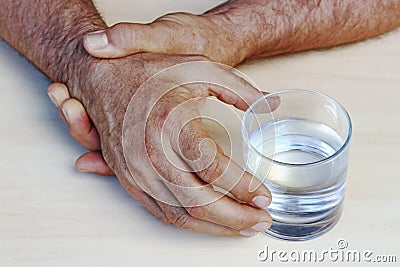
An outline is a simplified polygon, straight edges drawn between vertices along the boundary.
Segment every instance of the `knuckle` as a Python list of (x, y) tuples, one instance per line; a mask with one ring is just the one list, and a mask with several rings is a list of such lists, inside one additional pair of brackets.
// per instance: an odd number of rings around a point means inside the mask
[(182, 229), (191, 229), (190, 225), (190, 221), (191, 219), (190, 215), (186, 214), (180, 214), (174, 218), (173, 223), (176, 226)]
[(209, 183), (212, 182), (220, 177), (221, 177), (224, 172), (224, 171), (221, 164), (220, 163), (220, 159), (219, 161), (218, 157), (214, 157), (209, 165), (202, 171), (200, 171), (199, 175), (201, 176), (203, 180)]
[(127, 23), (122, 22), (118, 23), (111, 27), (111, 30), (115, 32), (124, 32), (128, 30), (129, 28), (129, 24)]
[(135, 32), (133, 29), (131, 24), (127, 23), (116, 23), (112, 28), (110, 32), (111, 38), (114, 43), (121, 49), (129, 49), (135, 40)]
[(244, 230), (251, 228), (253, 226), (251, 222), (252, 218), (253, 217), (248, 215), (245, 211), (241, 209), (240, 211), (235, 212), (234, 217), (231, 218), (229, 225), (231, 228), (237, 230), (237, 231)]
[(167, 222), (168, 224), (172, 224), (180, 228), (185, 229), (190, 229), (191, 223), (190, 225), (191, 217), (184, 209), (170, 206), (166, 214)]
[(237, 217), (237, 230), (241, 230), (248, 229), (249, 227), (248, 217), (246, 215), (245, 217), (245, 212), (240, 212)]
[(202, 219), (207, 217), (208, 211), (208, 207), (206, 206), (194, 206), (190, 207), (187, 207), (186, 209), (189, 214), (195, 218)]

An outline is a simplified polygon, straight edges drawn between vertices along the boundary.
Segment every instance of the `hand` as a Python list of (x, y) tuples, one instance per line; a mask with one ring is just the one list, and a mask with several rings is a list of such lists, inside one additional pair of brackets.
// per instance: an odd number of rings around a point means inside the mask
[[(188, 57), (159, 55), (142, 53), (131, 57), (99, 63), (89, 86), (96, 88), (99, 96), (92, 100), (92, 105), (88, 106), (88, 113), (99, 131), (104, 159), (117, 176), (124, 188), (145, 205), (154, 214), (165, 223), (172, 223), (182, 228), (218, 235), (233, 236), (251, 236), (260, 231), (265, 231), (270, 225), (271, 219), (268, 213), (262, 209), (269, 203), (271, 196), (265, 185), (259, 185), (255, 191), (249, 192), (249, 188), (254, 188), (252, 177), (229, 159), (211, 139), (204, 129), (200, 120), (196, 119), (183, 126), (185, 119), (175, 114), (169, 122), (165, 116), (175, 109), (179, 107), (179, 114), (190, 114), (196, 117), (197, 107), (193, 101), (189, 106), (183, 104), (193, 99), (202, 98), (215, 94), (219, 99), (243, 110), (247, 108), (248, 104), (260, 97), (260, 93), (243, 80), (229, 72), (219, 69), (209, 70), (223, 80), (228, 81), (232, 88), (238, 88), (237, 94), (214, 86), (195, 86), (181, 87), (166, 94), (154, 107), (158, 111), (152, 113), (146, 122), (139, 114), (154, 104), (145, 99), (163, 89), (160, 85), (145, 91), (135, 92), (135, 98), (141, 100), (140, 105), (135, 106), (134, 113), (128, 123), (135, 133), (130, 143), (134, 150), (124, 151), (121, 142), (124, 115), (131, 97), (137, 88), (149, 77), (161, 69), (179, 63), (196, 60), (206, 60), (202, 57)], [(59, 106), (65, 108), (66, 120), (70, 122), (71, 133), (76, 136), (76, 125), (71, 126), (71, 122), (83, 121), (82, 125), (89, 137), (80, 139), (87, 147), (95, 150), (99, 148), (90, 141), (96, 135), (86, 116), (71, 116), (68, 111), (72, 105), (77, 105), (78, 114), (85, 114), (77, 101), (68, 98), (64, 91), (64, 96), (58, 98), (65, 99)], [(167, 140), (173, 149), (174, 157), (184, 160), (195, 172), (182, 172), (173, 167), (165, 157), (161, 135), (163, 129), (171, 138), (178, 127), (182, 129), (179, 137)], [(214, 185), (229, 191), (235, 199), (214, 191), (210, 184)], [(203, 160), (195, 167), (192, 161), (199, 158)], [(140, 127), (149, 129), (140, 137)], [(202, 159), (199, 151), (204, 155), (216, 157)], [(50, 88), (49, 92), (55, 92), (54, 88), (63, 87), (58, 85)], [(146, 146), (141, 147), (141, 139), (146, 140)], [(150, 154), (151, 166), (145, 163)], [(161, 174), (165, 181), (159, 178), (156, 174)], [(174, 206), (178, 199), (181, 206)], [(128, 156), (128, 165), (123, 153)]]
[[(84, 39), (84, 47), (91, 55), (102, 58), (117, 58), (141, 52), (149, 52), (171, 54), (201, 54), (217, 62), (235, 65), (244, 59), (245, 47), (240, 46), (244, 43), (233, 37), (232, 32), (238, 31), (225, 22), (223, 16), (217, 16), (209, 14), (197, 15), (185, 13), (172, 13), (164, 16), (149, 24), (125, 23), (119, 23), (106, 30), (86, 35)], [(70, 99), (68, 91), (65, 85), (56, 83), (49, 86), (48, 91), (50, 97), (56, 106), (63, 121), (67, 123), (71, 134), (78, 142), (90, 151), (78, 158), (75, 164), (76, 168), (83, 172), (92, 172), (101, 175), (114, 175), (101, 155), (99, 135), (81, 103), (75, 99)], [(74, 114), (67, 122), (62, 111)], [(225, 31), (220, 31), (221, 27)]]
[(226, 17), (221, 15), (211, 14), (195, 15), (187, 13), (173, 13), (161, 17), (149, 24), (127, 23), (119, 23), (106, 30), (99, 31), (86, 35), (84, 39), (84, 45), (86, 50), (93, 56), (101, 58), (117, 58), (141, 52), (150, 52), (164, 54), (197, 55), (202, 55), (207, 57), (213, 61), (233, 66), (244, 60), (248, 55), (251, 41), (243, 37), (243, 28), (247, 25), (234, 25), (228, 22)]
[[(68, 126), (71, 135), (83, 146), (91, 152), (86, 153), (77, 159), (75, 165), (78, 170), (82, 172), (91, 172), (105, 176), (110, 176), (114, 174), (105, 161), (101, 153), (100, 137), (99, 136), (97, 130), (90, 119), (83, 105), (76, 99), (70, 97), (67, 87), (63, 84), (57, 83), (53, 83), (48, 88), (48, 94), (53, 103), (56, 107), (61, 118)], [(68, 116), (63, 115), (68, 113)]]

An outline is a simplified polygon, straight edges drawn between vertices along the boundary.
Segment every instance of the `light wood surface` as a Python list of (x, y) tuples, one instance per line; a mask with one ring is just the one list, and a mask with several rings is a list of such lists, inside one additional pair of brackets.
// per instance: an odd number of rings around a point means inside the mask
[[(251, 62), (242, 65), (239, 69), (248, 75), (259, 87), (271, 91), (289, 88), (303, 88), (321, 91), (336, 99), (346, 107), (352, 117), (354, 129), (344, 213), (338, 225), (330, 232), (315, 240), (298, 243), (293, 243), (275, 240), (261, 234), (251, 239), (234, 239), (215, 237), (181, 230), (161, 223), (125, 192), (114, 178), (79, 173), (73, 169), (73, 162), (84, 150), (68, 134), (67, 129), (58, 117), (46, 94), (46, 89), (49, 82), (44, 76), (4, 42), (0, 40), (0, 171), (0, 266), (262, 266), (278, 264), (258, 261), (257, 253), (267, 245), (274, 250), (323, 250), (336, 247), (339, 238), (347, 240), (350, 249), (362, 251), (367, 249), (376, 254), (395, 255), (400, 262), (400, 222), (399, 195), (400, 179), (399, 171), (400, 129), (400, 31), (395, 31), (384, 36), (356, 44), (328, 50), (315, 51)], [(172, 0), (166, 1), (104, 0), (97, 3), (108, 23), (122, 21), (149, 21), (167, 12), (178, 11), (202, 12), (221, 1), (194, 1)], [(241, 146), (239, 120), (228, 125), (235, 146)], [(208, 113), (213, 113), (213, 106), (209, 105)], [(240, 162), (240, 155), (235, 155), (235, 160)], [(214, 135), (222, 135), (215, 129)]]

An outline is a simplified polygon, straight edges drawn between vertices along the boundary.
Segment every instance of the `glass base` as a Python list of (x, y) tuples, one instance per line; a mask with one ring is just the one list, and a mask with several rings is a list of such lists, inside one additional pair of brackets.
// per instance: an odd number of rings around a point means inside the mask
[(264, 233), (276, 239), (291, 241), (301, 241), (310, 240), (318, 237), (322, 235), (327, 232), (334, 227), (339, 220), (341, 216), (342, 210), (342, 206), (339, 209), (328, 217), (318, 221), (309, 223), (295, 224), (285, 223), (273, 220), (271, 228)]

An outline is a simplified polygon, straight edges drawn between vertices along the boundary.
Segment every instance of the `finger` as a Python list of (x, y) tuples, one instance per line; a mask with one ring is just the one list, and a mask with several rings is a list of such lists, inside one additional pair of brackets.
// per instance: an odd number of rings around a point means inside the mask
[(100, 150), (100, 139), (97, 130), (91, 122), (84, 108), (80, 102), (75, 99), (69, 98), (62, 103), (60, 108), (64, 116), (69, 128), (71, 134), (78, 142), (89, 150), (94, 151)]
[(170, 223), (182, 229), (187, 230), (199, 232), (213, 235), (231, 237), (251, 237), (257, 234), (259, 232), (252, 230), (244, 231), (240, 231), (224, 226), (213, 223), (203, 220), (192, 217), (184, 208), (180, 207), (171, 206), (161, 202), (158, 202), (159, 207), (163, 210), (167, 217)]
[[(147, 210), (162, 222), (167, 224), (170, 223), (169, 220), (164, 212), (160, 207), (155, 199), (154, 199), (142, 190), (140, 188), (137, 184), (129, 182), (130, 183), (126, 183), (127, 179), (119, 179), (119, 180), (124, 188), (128, 193), (142, 204)], [(121, 177), (119, 173), (117, 177)]]
[(264, 184), (252, 175), (245, 171), (236, 163), (224, 154), (222, 149), (218, 145), (205, 130), (200, 119), (196, 119), (184, 125), (178, 134), (179, 138), (178, 143), (179, 147), (173, 146), (175, 150), (197, 174), (204, 182), (215, 185), (228, 191), (234, 195), (238, 199), (259, 208), (264, 208), (268, 206), (272, 198), (270, 192)]
[[(149, 151), (148, 156), (159, 176), (159, 180), (163, 182), (173, 195), (192, 217), (224, 226), (240, 231), (247, 230), (264, 231), (269, 227), (271, 220), (269, 214), (265, 210), (244, 204), (241, 204), (237, 201), (219, 192), (214, 191), (211, 185), (203, 181), (194, 173), (189, 170), (183, 170), (177, 165), (174, 157), (170, 157), (172, 154), (167, 147), (167, 144), (154, 146), (158, 137), (150, 135), (145, 143), (153, 144), (153, 147), (148, 147)], [(249, 191), (246, 187), (244, 195)], [(241, 175), (229, 178), (235, 179)], [(268, 189), (264, 188), (265, 192), (268, 193)], [(161, 161), (163, 164), (159, 166)]]
[(161, 209), (156, 200), (155, 200), (150, 196), (143, 191), (136, 185), (132, 185), (128, 187), (124, 187), (128, 192), (130, 194), (137, 200), (152, 214), (162, 222), (168, 224), (169, 220), (163, 210)]
[(160, 173), (167, 179), (163, 181), (190, 215), (195, 218), (239, 231), (248, 231), (250, 230), (260, 232), (266, 231), (271, 225), (271, 218), (267, 211), (243, 204), (238, 203), (237, 201), (227, 196), (213, 190), (212, 186), (208, 185), (197, 178), (193, 173), (177, 171), (176, 169), (163, 170), (159, 169)]
[(104, 176), (110, 176), (114, 175), (113, 171), (111, 170), (100, 152), (89, 152), (85, 154), (84, 154), (77, 159), (75, 165), (75, 166), (79, 171), (84, 172), (95, 173)]
[(68, 125), (68, 124), (61, 110), (62, 103), (66, 100), (70, 98), (70, 96), (67, 88), (66, 85), (59, 83), (52, 83), (48, 88), (48, 93), (49, 97), (55, 106), (56, 106), (59, 117)]
[[(80, 171), (94, 172), (98, 174), (108, 176), (113, 175), (113, 173), (104, 160), (100, 152), (90, 152), (83, 155), (76, 161), (76, 166)], [(156, 202), (156, 201), (140, 189), (137, 185), (131, 184), (124, 184), (124, 188), (134, 197), (139, 201), (156, 217), (163, 222), (168, 223), (168, 220), (165, 215)], [(70, 98), (67, 88), (64, 84), (58, 83), (54, 83), (49, 86), (48, 91), (49, 97), (59, 110), (63, 102)], [(83, 115), (81, 109), (80, 115), (86, 116), (87, 120), (79, 121), (78, 119), (78, 124), (83, 123), (84, 128), (88, 128), (88, 117), (85, 111)], [(61, 118), (65, 121), (64, 115), (59, 111)], [(70, 107), (66, 106), (64, 108), (68, 109)]]
[[(257, 100), (269, 93), (260, 91), (258, 89), (245, 79), (239, 76), (237, 71), (235, 69), (226, 67), (221, 65), (219, 71), (214, 72), (216, 83), (224, 85), (225, 86), (215, 86), (215, 85), (208, 87), (209, 93), (210, 95), (215, 96), (220, 100), (228, 104), (232, 105), (241, 110), (246, 111), (247, 108)], [(280, 99), (276, 96), (272, 96), (267, 99), (265, 107), (265, 112), (269, 112), (274, 110), (278, 107), (280, 103)]]
[(85, 36), (83, 41), (85, 49), (93, 56), (103, 58), (117, 58), (141, 52), (164, 53), (175, 54), (173, 53), (184, 54), (184, 51), (179, 51), (182, 44), (177, 38), (180, 38), (179, 29), (177, 28), (169, 28), (163, 23), (156, 22), (151, 24), (123, 23), (119, 23), (107, 29), (88, 34)]
[[(118, 168), (115, 170), (115, 174), (124, 189), (133, 197), (137, 200), (148, 210), (161, 221), (165, 223), (169, 223), (169, 221), (165, 214), (158, 204), (156, 200), (151, 196), (142, 190), (142, 189), (135, 181), (132, 177), (130, 172), (126, 166), (121, 166), (124, 168)], [(169, 190), (164, 187), (159, 191), (161, 195), (163, 190)], [(124, 163), (121, 164), (124, 165)], [(150, 177), (145, 177), (148, 178)]]
[(48, 93), (49, 97), (53, 103), (57, 108), (60, 107), (63, 102), (70, 97), (67, 87), (63, 84), (59, 83), (52, 83), (48, 88)]
[[(203, 233), (222, 236), (240, 236), (247, 237), (254, 236), (257, 232), (253, 230), (241, 231), (233, 229), (232, 228), (193, 217), (183, 207), (179, 206), (179, 202), (177, 201), (175, 197), (169, 189), (161, 182), (157, 188), (157, 197), (164, 195), (161, 199), (170, 199), (167, 204), (166, 202), (160, 200), (156, 200), (157, 204), (163, 212), (166, 219), (162, 221), (169, 224), (173, 224), (180, 228), (187, 230), (191, 230)], [(130, 186), (133, 184), (131, 182), (127, 182), (128, 179), (122, 179), (121, 183), (123, 184), (124, 188), (134, 195), (136, 186)], [(150, 180), (157, 179), (156, 177), (146, 177), (146, 180)], [(170, 196), (175, 200), (171, 201)]]
[[(70, 129), (71, 135), (81, 144), (90, 150), (100, 150), (100, 139), (97, 132), (96, 128), (92, 124), (85, 110), (78, 100), (71, 99), (67, 88), (64, 84), (58, 83), (54, 83), (49, 86), (48, 90), (48, 94), (53, 103), (55, 104), (58, 109), (60, 117), (67, 123)], [(67, 121), (66, 117), (67, 113), (70, 115)]]
[[(216, 96), (220, 100), (235, 107), (244, 111), (257, 100), (265, 96), (267, 93), (260, 91), (248, 81), (241, 77), (245, 75), (236, 70), (225, 65), (208, 62), (203, 62), (187, 66), (185, 76), (189, 76), (193, 75), (197, 80), (199, 76), (204, 81), (200, 83), (181, 86), (194, 93), (196, 97)], [(262, 110), (257, 111), (259, 112), (270, 112), (276, 109), (280, 103), (279, 97), (272, 95), (266, 99), (265, 104)]]
[[(184, 166), (186, 164), (205, 182), (219, 187), (231, 193), (238, 199), (259, 208), (265, 208), (271, 201), (271, 195), (269, 191), (263, 183), (244, 170), (228, 157), (224, 155), (223, 151), (203, 127), (202, 121), (193, 101), (187, 101), (173, 108), (167, 117), (163, 129), (168, 129), (169, 140), (170, 144), (164, 142), (160, 146), (162, 150), (157, 154), (164, 157), (163, 161), (171, 163), (174, 167), (187, 170)], [(155, 140), (147, 140), (151, 143), (160, 143), (156, 136), (152, 138)], [(184, 162), (183, 165), (178, 158), (172, 156), (175, 152)], [(171, 153), (170, 148), (173, 150)]]

